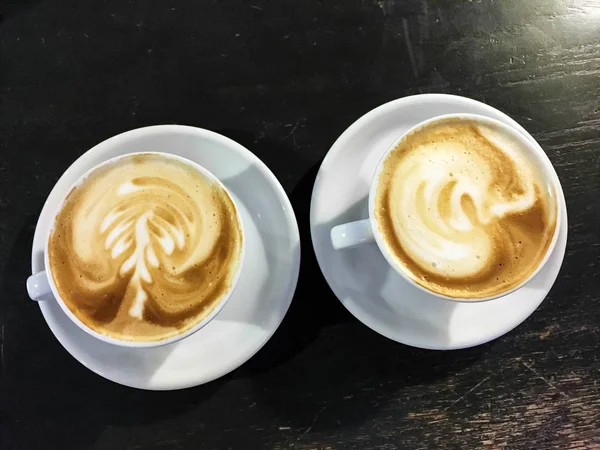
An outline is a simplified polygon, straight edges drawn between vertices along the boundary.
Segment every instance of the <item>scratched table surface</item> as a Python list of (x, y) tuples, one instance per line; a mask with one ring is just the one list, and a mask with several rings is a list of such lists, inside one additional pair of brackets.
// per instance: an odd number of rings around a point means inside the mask
[[(322, 1), (249, 1), (2, 0), (0, 31), (0, 346), (1, 350), (0, 443), (1, 449), (273, 449), (600, 448), (600, 2), (587, 0), (427, 1), (356, 0)], [(28, 300), (24, 283), (30, 271), (30, 251), (36, 218), (54, 183), (74, 159), (100, 141), (134, 127), (175, 122), (212, 129), (243, 143), (273, 170), (292, 200), (301, 228), (303, 260), (297, 292), (285, 320), (270, 342), (250, 361), (231, 374), (207, 385), (178, 392), (148, 392), (122, 387), (93, 374), (67, 354), (48, 329), (37, 306)], [(453, 93), (478, 99), (504, 111), (526, 127), (546, 150), (563, 184), (569, 212), (569, 243), (560, 276), (546, 300), (529, 319), (513, 331), (489, 344), (461, 351), (437, 352), (415, 349), (385, 339), (361, 324), (342, 307), (325, 283), (312, 252), (308, 224), (310, 194), (319, 164), (334, 141), (352, 122), (372, 108), (398, 97), (427, 92)]]

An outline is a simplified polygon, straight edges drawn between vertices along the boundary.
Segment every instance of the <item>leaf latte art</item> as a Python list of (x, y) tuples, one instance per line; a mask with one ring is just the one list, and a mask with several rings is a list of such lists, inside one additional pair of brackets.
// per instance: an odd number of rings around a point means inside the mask
[(501, 129), (471, 120), (453, 118), (435, 122), (410, 133), (388, 155), (383, 163), (375, 198), (375, 215), (379, 230), (402, 270), (417, 283), (432, 291), (455, 298), (481, 298), (496, 295), (520, 284), (535, 270), (543, 259), (552, 240), (556, 224), (556, 204), (552, 188), (544, 179), (539, 168), (516, 138)]
[(195, 325), (213, 311), (232, 284), (239, 267), (242, 248), (242, 231), (235, 207), (227, 192), (218, 184), (182, 161), (157, 154), (138, 154), (98, 168), (70, 193), (56, 219), (49, 245), (49, 257), (54, 282), (61, 296), (71, 311), (84, 323), (99, 332), (120, 339), (135, 341), (153, 341), (176, 335)]

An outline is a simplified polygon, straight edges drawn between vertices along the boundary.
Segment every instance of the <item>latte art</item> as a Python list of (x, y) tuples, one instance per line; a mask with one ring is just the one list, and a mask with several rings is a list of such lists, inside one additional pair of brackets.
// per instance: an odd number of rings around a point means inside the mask
[(219, 185), (180, 161), (153, 154), (140, 154), (100, 168), (71, 192), (57, 218), (49, 249), (55, 284), (68, 307), (85, 323), (97, 331), (125, 340), (158, 340), (177, 334), (199, 322), (213, 310), (230, 287), (239, 266), (242, 241), (241, 228), (233, 202)]
[(536, 166), (529, 160), (518, 142), (501, 131), (476, 123), (452, 118), (418, 130), (405, 138), (389, 155), (384, 163), (376, 195), (376, 217), (381, 232), (400, 264), (406, 268), (411, 278), (431, 290), (448, 296), (473, 298), (491, 296), (516, 286), (535, 269), (545, 254), (554, 233), (556, 214), (551, 190), (543, 181)]

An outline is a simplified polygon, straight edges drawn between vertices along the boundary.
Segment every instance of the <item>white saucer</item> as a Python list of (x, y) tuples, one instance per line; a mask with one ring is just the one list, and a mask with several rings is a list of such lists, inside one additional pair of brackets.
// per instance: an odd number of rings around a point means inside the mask
[(450, 302), (430, 295), (410, 285), (391, 269), (374, 243), (335, 252), (330, 241), (330, 231), (333, 226), (367, 217), (367, 202), (370, 183), (378, 162), (388, 147), (405, 131), (420, 122), (438, 115), (454, 113), (473, 113), (488, 116), (509, 124), (533, 140), (523, 128), (505, 114), (485, 104), (461, 97), (442, 94), (425, 94), (398, 99), (372, 110), (349, 127), (334, 144), (321, 165), (313, 191), (310, 216), (313, 245), (321, 269), (332, 290), (345, 307), (358, 319), (375, 331), (395, 341), (412, 346), (429, 349), (457, 349), (483, 344), (508, 332), (525, 320), (543, 301), (556, 279), (563, 260), (567, 238), (567, 211), (562, 188), (558, 194), (562, 217), (560, 233), (554, 252), (544, 267), (526, 286), (503, 298), (481, 303), (466, 303)]
[[(168, 125), (145, 128), (148, 138), (137, 151), (162, 151), (179, 155), (199, 163), (218, 177), (231, 192), (241, 213), (247, 245), (245, 261), (236, 290), (221, 312), (206, 326), (191, 336), (176, 343), (161, 347), (146, 349), (134, 349), (116, 346), (102, 342), (84, 332), (67, 318), (57, 303), (53, 299), (39, 303), (44, 317), (55, 336), (68, 352), (86, 367), (109, 380), (125, 385), (149, 390), (165, 390), (185, 388), (205, 383), (227, 374), (247, 361), (268, 341), (280, 324), (291, 302), (298, 278), (300, 257), (300, 245), (298, 228), (293, 209), (285, 192), (271, 171), (255, 156), (242, 146), (221, 135), (198, 128)], [(102, 161), (126, 152), (121, 148), (107, 145), (105, 141), (87, 152), (74, 162), (56, 184), (44, 206), (36, 227), (32, 255), (32, 269), (34, 273), (44, 269), (44, 242), (53, 212), (65, 191), (79, 176)], [(126, 134), (133, 136), (140, 130), (134, 130)]]

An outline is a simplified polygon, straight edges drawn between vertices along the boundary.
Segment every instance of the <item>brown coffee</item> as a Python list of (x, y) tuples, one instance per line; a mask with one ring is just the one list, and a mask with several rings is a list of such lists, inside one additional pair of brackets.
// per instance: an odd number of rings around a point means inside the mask
[(53, 280), (61, 297), (70, 310), (86, 325), (97, 332), (117, 339), (131, 341), (157, 341), (181, 334), (208, 316), (220, 303), (230, 288), (238, 271), (242, 252), (242, 226), (232, 199), (220, 185), (189, 164), (174, 158), (150, 153), (124, 157), (95, 170), (70, 192), (56, 218), (49, 242), (49, 261)]
[(431, 291), (455, 298), (478, 299), (503, 293), (520, 284), (535, 271), (545, 256), (554, 236), (557, 214), (555, 194), (534, 158), (518, 139), (497, 126), (468, 119), (452, 118), (425, 125), (405, 137), (387, 156), (379, 179), (375, 199), (376, 222), (383, 239), (401, 268), (415, 282)]

